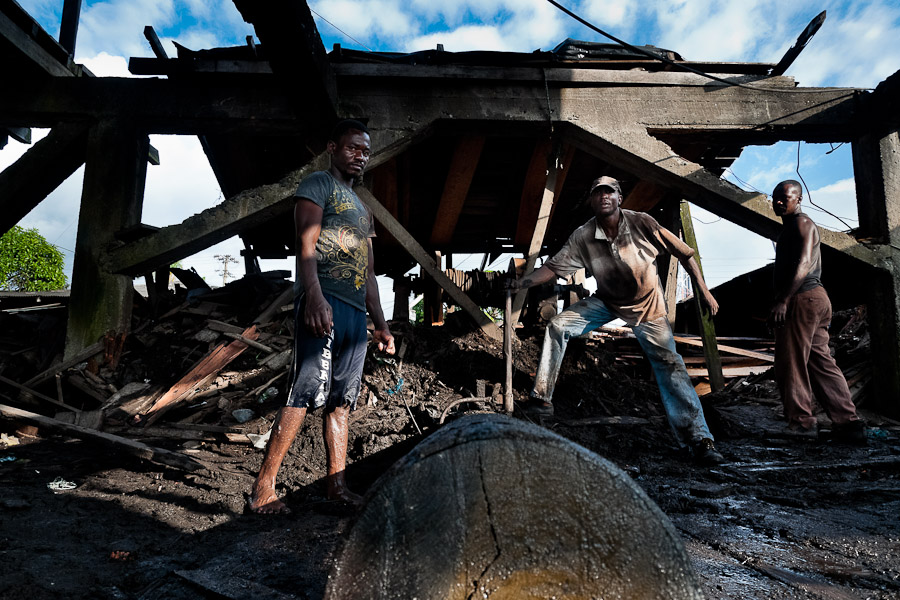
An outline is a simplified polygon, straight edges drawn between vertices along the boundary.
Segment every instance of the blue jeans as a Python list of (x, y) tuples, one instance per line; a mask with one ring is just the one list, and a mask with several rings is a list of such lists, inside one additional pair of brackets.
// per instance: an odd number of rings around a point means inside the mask
[[(682, 357), (677, 353), (672, 332), (666, 316), (656, 320), (642, 323), (631, 327), (640, 346), (651, 363), (659, 388), (663, 405), (670, 425), (680, 446), (690, 445), (704, 438), (712, 438), (705, 420), (701, 404), (688, 375)], [(573, 305), (551, 319), (546, 331), (532, 396), (551, 402), (555, 385), (569, 338), (580, 336), (619, 317), (596, 297), (588, 297)]]

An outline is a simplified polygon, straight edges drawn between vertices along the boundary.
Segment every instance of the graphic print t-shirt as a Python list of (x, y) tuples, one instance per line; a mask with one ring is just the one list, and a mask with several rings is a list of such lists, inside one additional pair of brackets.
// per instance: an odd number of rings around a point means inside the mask
[[(323, 208), (322, 226), (316, 249), (318, 278), (323, 292), (330, 294), (365, 312), (365, 287), (368, 263), (368, 237), (374, 237), (374, 228), (368, 210), (353, 191), (337, 181), (327, 170), (310, 174), (301, 181), (294, 195), (297, 199), (308, 199)], [(300, 280), (297, 276), (299, 292)]]

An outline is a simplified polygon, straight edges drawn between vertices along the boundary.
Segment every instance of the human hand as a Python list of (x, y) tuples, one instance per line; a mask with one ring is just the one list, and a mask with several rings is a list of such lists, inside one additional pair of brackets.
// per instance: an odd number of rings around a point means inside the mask
[(304, 312), (304, 325), (310, 334), (320, 338), (323, 338), (331, 334), (333, 323), (333, 317), (332, 308), (321, 294), (315, 295), (311, 294), (306, 297)]
[(373, 332), (373, 339), (377, 344), (378, 351), (383, 351), (391, 355), (395, 354), (395, 343), (394, 338), (389, 329), (386, 326), (382, 329), (375, 329)]
[(766, 323), (771, 327), (778, 327), (783, 326), (786, 321), (788, 301), (779, 301), (774, 304)]
[(717, 314), (719, 307), (718, 303), (711, 293), (707, 290), (704, 294), (701, 295), (702, 301), (706, 306), (709, 310), (714, 317)]

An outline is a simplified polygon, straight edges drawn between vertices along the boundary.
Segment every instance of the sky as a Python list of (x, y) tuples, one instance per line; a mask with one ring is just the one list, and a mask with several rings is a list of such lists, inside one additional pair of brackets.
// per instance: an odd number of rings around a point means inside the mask
[[(827, 21), (787, 72), (802, 86), (873, 87), (900, 68), (900, 3), (896, 0), (792, 0), (561, 0), (565, 6), (612, 35), (635, 45), (649, 44), (676, 51), (687, 60), (777, 63), (810, 21), (822, 10), (827, 10)], [(309, 3), (327, 51), (337, 42), (346, 48), (381, 51), (411, 52), (443, 46), (446, 51), (488, 50), (530, 52), (537, 49), (550, 50), (569, 37), (585, 41), (608, 42), (606, 38), (568, 17), (545, 0), (313, 0)], [(255, 31), (242, 18), (230, 0), (84, 0), (74, 59), (99, 76), (128, 77), (127, 60), (133, 56), (153, 56), (142, 32), (145, 25), (153, 26), (170, 56), (175, 56), (173, 41), (192, 49), (240, 45)], [(741, 188), (769, 193), (780, 180), (802, 176), (807, 185), (806, 212), (822, 227), (845, 231), (857, 223), (850, 145), (782, 143), (771, 146), (747, 148), (725, 176)], [(142, 222), (156, 227), (177, 223), (224, 200), (196, 137), (153, 135), (150, 142), (160, 151), (161, 165), (149, 166)], [(770, 262), (775, 257), (772, 243), (697, 207), (691, 207), (706, 281), (713, 286)], [(65, 182), (19, 224), (36, 229), (65, 252), (68, 275), (71, 271), (83, 167)], [(212, 285), (222, 285), (222, 256), (239, 257), (242, 242), (236, 237), (182, 261), (183, 267), (194, 267)], [(51, 35), (58, 36), (63, 0), (17, 0)], [(29, 148), (12, 140), (0, 153), (0, 168), (7, 167)], [(455, 268), (470, 269), (480, 266), (481, 256), (455, 260)], [(291, 261), (262, 261), (262, 269), (293, 269)], [(236, 277), (243, 274), (243, 262), (227, 267)], [(843, 223), (813, 207), (811, 202), (844, 219)], [(33, 130), (34, 142), (46, 135), (46, 130)], [(389, 311), (392, 300), (383, 290), (385, 309)], [(508, 257), (495, 262), (503, 269)]]

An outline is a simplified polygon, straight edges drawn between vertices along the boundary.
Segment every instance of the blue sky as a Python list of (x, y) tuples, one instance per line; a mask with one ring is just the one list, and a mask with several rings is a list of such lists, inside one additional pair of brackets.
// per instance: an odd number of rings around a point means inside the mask
[[(633, 44), (650, 44), (676, 51), (688, 60), (776, 63), (812, 18), (827, 9), (826, 23), (787, 73), (802, 85), (871, 88), (900, 68), (900, 3), (881, 0), (848, 1), (774, 0), (567, 0), (562, 3), (602, 29)], [(310, 2), (327, 51), (336, 43), (351, 48), (406, 52), (435, 48), (440, 42), (447, 51), (496, 50), (528, 52), (551, 49), (567, 37), (603, 43), (606, 39), (563, 14), (544, 0), (318, 0)], [(175, 55), (173, 40), (192, 49), (243, 44), (246, 36), (255, 34), (229, 0), (108, 0), (104, 2), (84, 1), (75, 59), (100, 76), (127, 76), (127, 57), (153, 55), (142, 34), (144, 25), (153, 25), (170, 55)], [(158, 226), (175, 223), (223, 200), (196, 138), (154, 135), (150, 141), (160, 150), (162, 165), (149, 168), (143, 222)], [(774, 255), (771, 243), (695, 207), (695, 225), (707, 279), (712, 286), (769, 261)], [(829, 145), (801, 144), (799, 168), (809, 187), (812, 201), (855, 224), (856, 210), (849, 144), (832, 151)], [(744, 188), (768, 192), (783, 178), (796, 178), (797, 143), (781, 143), (773, 146), (747, 149), (727, 177)], [(74, 243), (82, 170), (78, 171), (20, 224), (37, 229), (69, 254)], [(241, 244), (234, 238), (182, 262), (195, 268), (213, 284), (221, 280), (214, 255), (238, 255)], [(53, 36), (58, 34), (62, 0), (18, 0), (21, 5)], [(28, 148), (13, 141), (0, 152), (0, 169), (11, 163)], [(846, 230), (845, 226), (807, 204), (807, 212), (822, 226)], [(263, 268), (291, 268), (289, 263), (270, 261)], [(480, 260), (467, 262), (463, 268), (475, 268)], [(35, 131), (35, 140), (46, 133)], [(242, 275), (242, 264), (233, 269)]]

